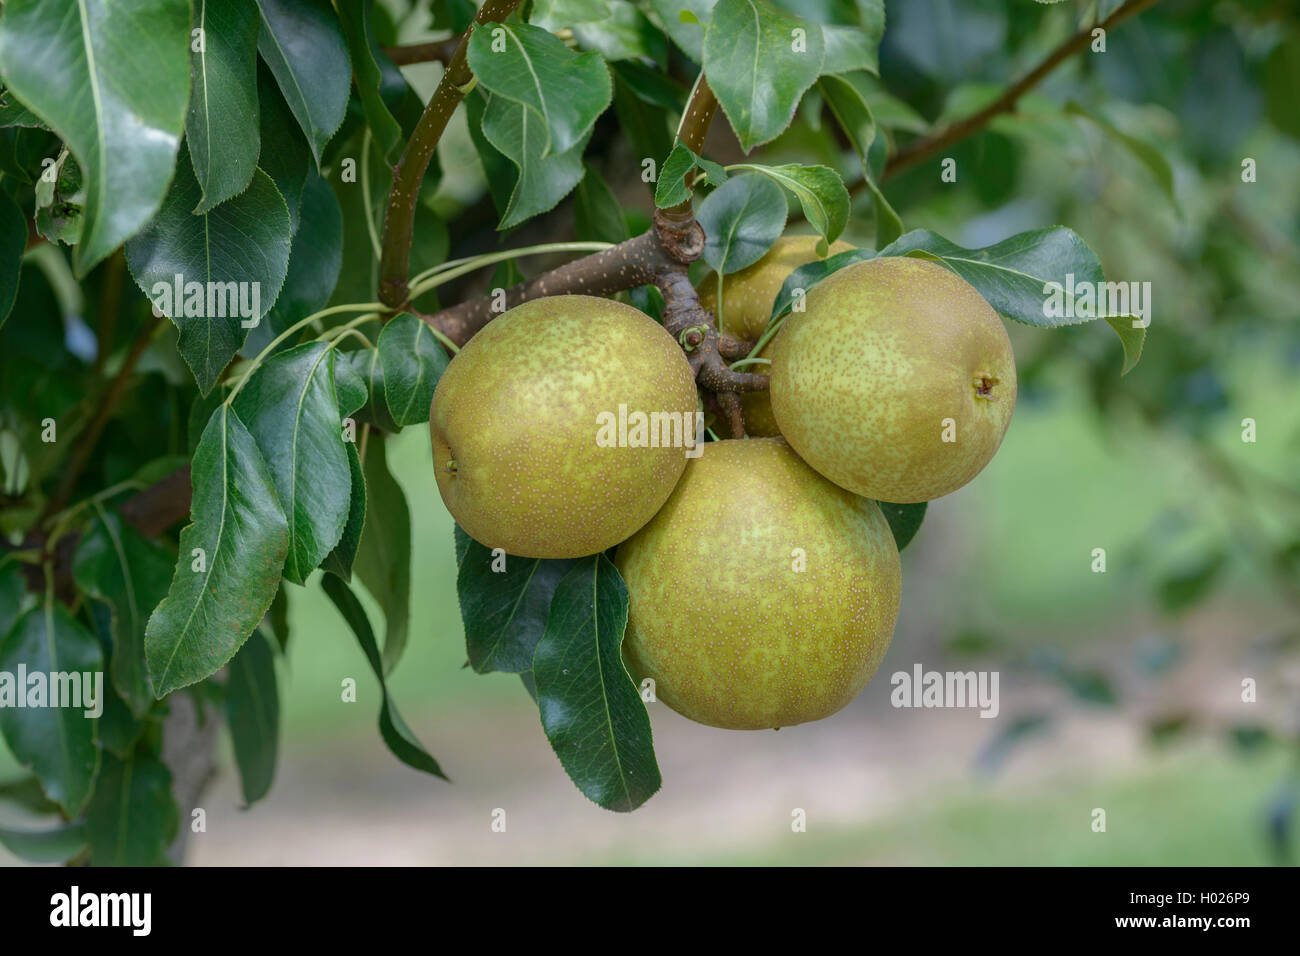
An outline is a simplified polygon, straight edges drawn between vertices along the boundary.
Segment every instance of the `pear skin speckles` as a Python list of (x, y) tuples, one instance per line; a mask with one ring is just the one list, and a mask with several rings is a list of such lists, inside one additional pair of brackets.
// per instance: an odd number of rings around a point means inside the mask
[(445, 505), (468, 534), (482, 544), (524, 557), (565, 558), (594, 554), (625, 540), (653, 516), (680, 478), (687, 460), (684, 447), (602, 447), (597, 443), (598, 413), (617, 413), (620, 403), (634, 410), (695, 416), (697, 397), (692, 371), (678, 344), (658, 323), (636, 309), (610, 300), (585, 296), (554, 296), (522, 304), (489, 323), (450, 362), (435, 391), (430, 419), (435, 477)]
[(730, 729), (769, 729), (821, 719), (843, 708), (870, 680), (886, 651), (897, 619), (901, 584), (898, 555), (890, 528), (876, 504), (841, 489), (814, 472), (779, 437), (713, 442), (688, 467), (676, 489), (654, 519), (618, 549), (615, 561), (629, 588), (629, 620), (623, 655), (635, 679), (654, 678), (657, 698), (693, 721)]
[[(798, 267), (818, 260), (817, 247), (820, 236), (783, 236), (756, 262), (724, 278), (723, 314), (717, 317), (720, 330), (743, 340), (756, 341), (766, 329), (775, 300), (785, 280)], [(777, 436), (780, 430), (772, 413), (768, 391), (741, 394), (747, 433), (751, 436)], [(717, 275), (711, 271), (699, 286), (701, 305), (717, 315)], [(828, 256), (848, 251), (855, 247), (841, 241), (830, 244)], [(773, 346), (770, 342), (757, 356), (770, 359)], [(721, 420), (715, 427), (727, 431), (727, 423)], [(763, 368), (748, 370), (764, 372)]]
[(902, 503), (930, 500), (952, 492), (976, 477), (999, 447), (1016, 403), (1016, 371), (1010, 341), (998, 315), (969, 283), (936, 263), (908, 257), (885, 257), (857, 263), (834, 274), (808, 292), (805, 312), (790, 314), (772, 347), (771, 403), (780, 430), (800, 456), (827, 478), (855, 493), (878, 500)]

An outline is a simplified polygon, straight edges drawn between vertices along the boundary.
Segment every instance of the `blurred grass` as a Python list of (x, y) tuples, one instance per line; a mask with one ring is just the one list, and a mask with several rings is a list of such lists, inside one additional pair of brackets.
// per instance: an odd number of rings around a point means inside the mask
[[(1264, 825), (1266, 808), (1289, 760), (1280, 750), (1251, 760), (1235, 759), (1219, 751), (1197, 748), (1151, 759), (1141, 772), (1128, 776), (1091, 779), (1076, 774), (1024, 789), (979, 787), (901, 812), (859, 828), (824, 827), (810, 820), (807, 833), (794, 833), (734, 855), (712, 855), (688, 860), (659, 858), (652, 852), (622, 853), (594, 862), (616, 864), (783, 865), (848, 865), (852, 864), (986, 866), (1070, 865), (1097, 866), (1252, 866), (1272, 863)], [(1091, 830), (1093, 807), (1106, 810), (1106, 833)]]

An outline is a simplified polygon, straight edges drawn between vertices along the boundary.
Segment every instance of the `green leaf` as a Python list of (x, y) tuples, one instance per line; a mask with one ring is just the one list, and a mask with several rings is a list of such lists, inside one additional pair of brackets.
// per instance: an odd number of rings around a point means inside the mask
[[(867, 87), (863, 74), (850, 74), (843, 76), (824, 76), (819, 81), (819, 88), (838, 124), (859, 156), (868, 189), (872, 195), (876, 226), (876, 245), (882, 248), (897, 239), (903, 232), (902, 220), (877, 185), (877, 175), (872, 166), (871, 157), (872, 147), (878, 143), (875, 119), (867, 98)], [(883, 146), (884, 140), (881, 136), (878, 142)]]
[(469, 661), (477, 673), (496, 671), (518, 673), (532, 670), (534, 650), (545, 632), (552, 597), (560, 581), (576, 564), (571, 560), (530, 559), (497, 554), (465, 535), (467, 551), (460, 557), (457, 587)]
[(324, 147), (342, 124), (349, 96), (352, 66), (340, 23), (328, 0), (258, 0), (262, 21), (258, 44), (260, 54), (273, 73), (288, 105), (307, 139), (318, 167)]
[[(510, 125), (530, 127), (529, 135), (539, 159), (568, 152), (587, 138), (596, 120), (609, 104), (612, 92), (609, 73), (598, 53), (575, 54), (561, 40), (546, 30), (526, 24), (497, 23), (474, 30), (468, 43), (468, 62), (476, 78), (497, 102), (518, 104), (526, 113)], [(497, 140), (489, 126), (493, 110), (490, 105), (483, 130), (498, 148), (510, 155)], [(505, 115), (514, 116), (514, 111), (500, 110)]]
[(1148, 169), (1167, 198), (1178, 209), (1178, 205), (1174, 190), (1173, 171), (1163, 154), (1159, 149), (1150, 143), (1124, 132), (1096, 112), (1090, 111), (1075, 101), (1071, 101), (1064, 107), (1067, 113), (1087, 119), (1111, 138), (1122, 145)]
[(1269, 119), (1279, 130), (1295, 139), (1300, 139), (1300, 109), (1297, 109), (1296, 93), (1300, 88), (1300, 30), (1295, 29), (1294, 22), (1292, 28), (1274, 48), (1265, 63), (1263, 73), (1265, 94), (1266, 112)]
[(532, 24), (546, 30), (551, 31), (570, 27), (576, 23), (598, 22), (610, 16), (610, 0), (534, 0), (528, 20)]
[[(257, 170), (247, 191), (201, 216), (190, 213), (202, 197), (189, 162), (182, 157), (173, 186), (160, 212), (147, 229), (127, 243), (126, 258), (135, 282), (179, 329), (179, 347), (203, 394), (210, 391), (247, 336), (249, 327), (261, 321), (280, 293), (287, 272), (291, 239), (287, 206), (269, 176)], [(185, 288), (184, 295), (175, 296), (176, 276), (180, 276)]]
[[(260, 323), (249, 331), (241, 350), (243, 357), (254, 358), (290, 325), (322, 309), (329, 300), (337, 283), (342, 263), (343, 227), (342, 214), (332, 189), (324, 179), (312, 171), (301, 191), (300, 213), (302, 225), (294, 235), (284, 283), (275, 303)], [(287, 340), (277, 347), (277, 352), (291, 347), (291, 341)]]
[(145, 652), (155, 696), (160, 698), (174, 690), (209, 677), (230, 660), (261, 621), (276, 594), (288, 549), (289, 535), (286, 519), (277, 499), (273, 477), (255, 441), (237, 414), (224, 404), (213, 413), (195, 451), (191, 472), (192, 487), (191, 524), (181, 531), (178, 561), (169, 592), (150, 617), (146, 631)]
[(669, 37), (696, 63), (702, 62), (706, 28), (717, 0), (649, 0), (651, 6)]
[(409, 628), (411, 543), (410, 511), (403, 491), (391, 475), (386, 462), (386, 444), (380, 436), (372, 434), (367, 444), (364, 466), (366, 497), (365, 533), (361, 535), (354, 571), (384, 612), (386, 620), (383, 663), (386, 672), (393, 668), (405, 647)]
[(367, 499), (364, 474), (355, 442), (345, 442), (351, 476), (351, 493), (347, 520), (338, 543), (321, 564), (322, 569), (350, 582), (359, 544), (364, 532), (364, 525), (367, 506)]
[(775, 138), (790, 124), (803, 93), (815, 82), (823, 67), (824, 47), (821, 25), (786, 14), (764, 0), (721, 0), (713, 10), (704, 39), (703, 66), (709, 82), (745, 153)]
[(257, 41), (260, 23), (256, 7), (243, 0), (194, 0), (192, 30), (202, 30), (202, 50), (196, 50), (191, 42), (190, 67), (192, 89), (186, 123), (186, 138), (195, 173), (203, 198), (193, 212), (204, 213), (248, 187), (257, 165), (260, 143), (258, 127), (257, 70)]
[(91, 853), (91, 863), (96, 866), (153, 866), (163, 863), (166, 850), (176, 836), (179, 824), (179, 810), (172, 794), (172, 774), (159, 759), (142, 748), (137, 748), (127, 761), (106, 753), (98, 787), (86, 813), (85, 830)]
[(0, 782), (0, 801), (5, 801), (22, 808), (35, 815), (50, 815), (59, 813), (58, 805), (48, 799), (41, 788), (39, 779), (31, 773), (14, 779)]
[(822, 70), (823, 74), (838, 74), (864, 69), (879, 76), (879, 48), (885, 29), (885, 0), (856, 0), (859, 24), (855, 26), (824, 24), (825, 56)]
[(322, 586), (355, 634), (372, 669), (379, 680), (383, 699), (379, 717), (380, 734), (392, 753), (406, 765), (447, 780), (437, 761), (432, 757), (410, 730), (391, 699), (385, 679), (385, 672), (374, 635), (362, 605), (350, 589), (337, 577), (327, 575), (322, 578)]
[(705, 233), (706, 241), (703, 258), (716, 272), (727, 274), (740, 270), (757, 261), (768, 251), (785, 228), (788, 210), (784, 192), (771, 180), (759, 175), (745, 175), (731, 178), (707, 197), (699, 206), (697, 218)]
[(46, 130), (50, 128), (27, 107), (9, 90), (0, 88), (0, 127), (20, 127)]
[(7, 194), (0, 192), (0, 329), (4, 324), (13, 308), (17, 296), (22, 264), (27, 238), (26, 220), (19, 208)]
[(403, 146), (403, 129), (381, 96), (384, 80), (383, 73), (378, 59), (384, 56), (373, 34), (370, 23), (375, 0), (339, 0), (338, 8), (356, 78), (356, 85), (368, 126), (380, 149), (390, 163), (395, 163), (400, 156)]
[(612, 65), (615, 78), (613, 104), (616, 117), (632, 148), (633, 154), (639, 162), (667, 156), (673, 147), (673, 131), (676, 125), (669, 122), (669, 114), (679, 112), (684, 106), (685, 90), (668, 77), (657, 71), (646, 68), (634, 61), (621, 61)]
[(112, 642), (112, 653), (109, 665), (112, 684), (136, 717), (142, 717), (152, 705), (153, 699), (145, 664), (144, 639), (149, 615), (167, 593), (174, 559), (162, 546), (144, 537), (115, 513), (97, 506), (94, 520), (78, 542), (73, 562), (73, 574), (79, 589), (108, 605), (110, 612), (108, 632)]
[(655, 194), (655, 203), (660, 209), (675, 206), (690, 199), (691, 188), (686, 178), (697, 168), (705, 173), (706, 181), (712, 186), (720, 186), (727, 180), (727, 172), (722, 166), (699, 156), (682, 143), (677, 143), (664, 161), (658, 173)]
[(585, 164), (585, 173), (577, 188), (573, 205), (575, 233), (580, 240), (609, 242), (616, 244), (630, 238), (627, 222), (620, 205), (612, 190), (591, 164)]
[(901, 504), (878, 502), (879, 507), (889, 523), (898, 551), (902, 551), (912, 540), (922, 524), (927, 508), (928, 502)]
[(640, 10), (627, 0), (610, 0), (604, 17), (594, 21), (574, 21), (571, 25), (574, 38), (583, 49), (598, 51), (605, 60), (610, 62), (633, 59), (643, 59), (663, 64), (667, 54), (667, 42), (661, 32), (655, 28)]
[(332, 347), (316, 340), (274, 355), (254, 371), (235, 399), (234, 409), (256, 442), (274, 480), (276, 498), (288, 520), (288, 551), (283, 573), (287, 580), (301, 585), (338, 542), (348, 515), (350, 495), (350, 473), (333, 379)]
[(9, 0), (0, 23), (0, 60), (6, 85), (68, 144), (86, 178), (87, 198), (80, 237), (73, 256), (76, 274), (83, 276), (147, 222), (159, 208), (171, 178), (189, 98), (189, 4), (183, 0), (137, 0), (126, 14), (109, 0)]
[(272, 649), (262, 635), (255, 632), (231, 661), (226, 689), (225, 712), (231, 735), (236, 763), (239, 769), (242, 795), (246, 805), (251, 805), (269, 792), (273, 781), (277, 761), (280, 707)]
[(576, 186), (583, 173), (582, 155), (591, 131), (568, 151), (542, 156), (546, 136), (545, 129), (535, 115), (519, 104), (491, 94), (483, 108), (482, 132), (487, 141), (516, 167), (518, 174), (497, 229), (509, 229), (553, 208)]
[(571, 779), (590, 800), (607, 809), (626, 812), (638, 808), (658, 790), (662, 781), (655, 759), (649, 718), (636, 687), (622, 662), (621, 648), (628, 610), (627, 589), (613, 564), (603, 554), (579, 560), (556, 587), (543, 636), (535, 649), (533, 671), (541, 720), (549, 741)]
[[(355, 412), (356, 419), (374, 426), (386, 432), (396, 432), (401, 429), (393, 420), (387, 406), (382, 367), (377, 349), (372, 348), (340, 353), (339, 359), (346, 358), (365, 388), (366, 400)], [(356, 379), (348, 375), (348, 390), (354, 389)], [(349, 395), (349, 405), (356, 396)]]
[(427, 422), (434, 390), (449, 361), (446, 352), (425, 323), (409, 313), (401, 313), (388, 321), (378, 337), (377, 346), (383, 369), (386, 402), (395, 422), (401, 427)]
[(272, 179), (289, 209), (291, 233), (296, 236), (299, 230), (300, 207), (308, 174), (312, 171), (312, 156), (311, 149), (268, 68), (264, 64), (258, 68), (258, 93), (260, 117), (260, 152), (257, 165)]
[(1129, 315), (1122, 316), (1103, 316), (1104, 320), (1116, 333), (1120, 340), (1123, 354), (1123, 361), (1121, 376), (1127, 375), (1138, 363), (1141, 357), (1146, 334), (1146, 327), (1135, 323), (1140, 321)]
[(365, 405), (369, 397), (367, 383), (357, 365), (367, 366), (374, 349), (363, 349), (351, 352), (343, 352), (336, 349), (333, 356), (335, 385), (341, 419), (351, 417)]
[(36, 227), (38, 233), (50, 241), (74, 246), (78, 241), (86, 196), (85, 184), (75, 158), (65, 149), (60, 152), (55, 169), (55, 179), (51, 181), (42, 176), (35, 184)]
[[(94, 709), (86, 698), (86, 677), (103, 672), (103, 658), (99, 642), (68, 614), (66, 609), (48, 592), (41, 604), (22, 615), (0, 643), (0, 672), (9, 676), (0, 687), (0, 730), (17, 762), (34, 770), (46, 795), (70, 816), (77, 816), (91, 794), (99, 761), (96, 720), (85, 713)], [(58, 673), (75, 675), (82, 692), (79, 706), (52, 706), (54, 689), (49, 675)], [(20, 686), (17, 677), (21, 664), (28, 676), (27, 686)], [(26, 706), (18, 707), (12, 695), (25, 695)], [(43, 675), (39, 686), (32, 683), (33, 675)], [(39, 702), (30, 696), (41, 686)]]
[(27, 581), (24, 572), (24, 565), (16, 559), (10, 558), (6, 560), (0, 560), (0, 643), (25, 610), (23, 604), (27, 590)]
[(53, 828), (37, 831), (0, 827), (0, 844), (15, 856), (27, 862), (39, 864), (65, 863), (85, 849), (86, 837), (84, 825), (79, 821), (71, 823), (64, 823)]
[(838, 174), (827, 166), (789, 164), (776, 167), (752, 164), (739, 164), (728, 169), (745, 169), (765, 175), (797, 196), (808, 222), (819, 232), (827, 246), (839, 237), (847, 223), (851, 202), (848, 192)]

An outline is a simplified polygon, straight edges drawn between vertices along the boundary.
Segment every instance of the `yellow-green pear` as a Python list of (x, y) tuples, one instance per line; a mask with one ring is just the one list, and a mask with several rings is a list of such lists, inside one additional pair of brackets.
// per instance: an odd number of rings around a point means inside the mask
[(435, 390), (430, 416), (435, 474), (441, 497), (460, 526), (481, 544), (523, 557), (570, 558), (598, 553), (628, 538), (656, 513), (680, 478), (696, 433), (697, 396), (692, 371), (676, 340), (654, 320), (628, 305), (590, 296), (555, 296), (530, 301), (504, 313), (477, 333), (448, 365)]
[(901, 587), (899, 557), (891, 531), (877, 503), (847, 492), (816, 473), (780, 437), (707, 442), (700, 458), (692, 460), (667, 503), (643, 529), (619, 547), (614, 560), (629, 589), (629, 618), (623, 647), (626, 664), (637, 681), (653, 678), (656, 697), (678, 713), (703, 724), (730, 729), (776, 728), (825, 718), (847, 705), (871, 679), (888, 647), (897, 618)]
[(887, 257), (864, 261), (836, 272), (807, 293), (804, 312), (792, 312), (774, 341), (770, 389), (773, 412), (782, 434), (809, 465), (841, 487), (876, 500), (908, 504), (937, 498), (965, 485), (989, 463), (1001, 442), (1015, 406), (1017, 383), (1012, 347), (1000, 318), (971, 284), (935, 262), (909, 257)]
[[(779, 238), (764, 256), (752, 264), (724, 278), (722, 314), (718, 315), (717, 274), (711, 271), (699, 287), (701, 304), (716, 315), (721, 331), (742, 340), (756, 341), (766, 329), (775, 300), (785, 280), (798, 267), (818, 260), (817, 245), (820, 240), (818, 236), (792, 236)], [(747, 433), (752, 436), (776, 436), (779, 432), (766, 391), (760, 391), (741, 395)], [(837, 241), (829, 246), (829, 256), (854, 248), (845, 242)], [(755, 357), (770, 358), (772, 347), (770, 342)], [(762, 366), (755, 366), (745, 371), (764, 373), (768, 370)], [(721, 420), (714, 426), (726, 432), (728, 423)]]

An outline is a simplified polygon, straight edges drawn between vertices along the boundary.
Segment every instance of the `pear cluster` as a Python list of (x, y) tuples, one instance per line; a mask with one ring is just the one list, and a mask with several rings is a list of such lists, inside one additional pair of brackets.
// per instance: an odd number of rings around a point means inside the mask
[[(971, 285), (937, 263), (914, 258), (875, 258), (841, 269), (814, 287), (759, 356), (770, 359), (771, 390), (745, 399), (747, 437), (698, 443), (691, 423), (702, 420), (691, 368), (677, 342), (658, 323), (628, 305), (587, 296), (556, 296), (522, 304), (488, 325), (453, 359), (436, 388), (430, 417), (438, 490), (466, 533), (486, 546), (524, 557), (573, 558), (617, 548), (614, 559), (630, 593), (623, 659), (635, 680), (653, 679), (656, 698), (693, 721), (728, 729), (775, 728), (820, 719), (841, 710), (870, 680), (888, 648), (902, 595), (898, 550), (879, 502), (920, 503), (949, 493), (973, 479), (997, 451), (1015, 405), (1016, 375), (1010, 342), (998, 316)], [(701, 299), (725, 332), (751, 342), (761, 336), (782, 283), (794, 269), (817, 258), (815, 239), (784, 238), (751, 267), (701, 287)], [(601, 428), (615, 417), (651, 423), (651, 440), (611, 442)]]

